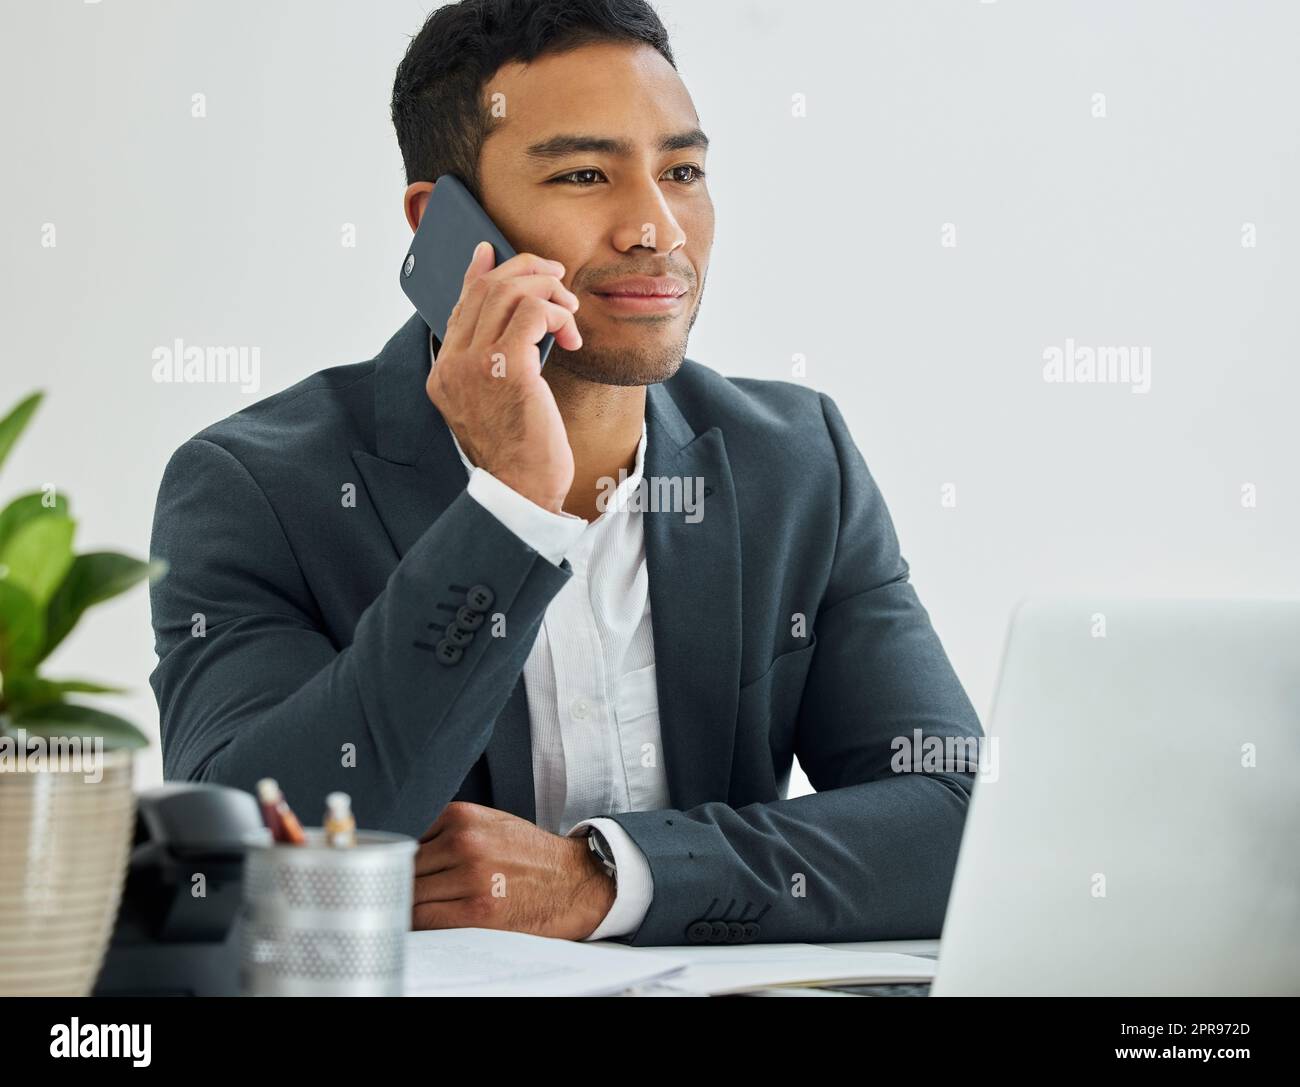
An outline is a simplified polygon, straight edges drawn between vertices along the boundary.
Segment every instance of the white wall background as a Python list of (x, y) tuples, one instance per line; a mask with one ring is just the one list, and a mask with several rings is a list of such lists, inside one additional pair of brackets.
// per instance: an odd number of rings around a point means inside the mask
[[(836, 397), (891, 506), (917, 586), (981, 715), (989, 709), (1009, 609), (1022, 595), (1054, 592), (1295, 596), (1300, 589), (1296, 416), (1300, 299), (1299, 4), (1258, 2), (717, 0), (664, 3), (658, 4), (712, 145), (708, 170), (719, 221), (707, 294), (689, 354), (726, 374), (789, 378), (793, 355), (807, 356), (807, 382)], [(251, 402), (237, 387), (155, 384), (151, 351), (172, 342), (260, 346), (264, 396), (322, 367), (371, 357), (409, 312), (395, 279), (408, 232), (401, 213), (402, 169), (386, 111), (395, 65), (426, 12), (424, 3), (303, 0), (6, 0), (0, 8), (0, 287), (4, 402), (42, 386), (49, 399), (0, 480), (3, 498), (51, 482), (72, 496), (82, 549), (114, 547), (146, 555), (155, 491), (169, 452), (195, 431)], [(157, 735), (147, 595), (143, 588), (93, 613), (52, 662), (52, 674), (87, 674), (135, 687), (116, 707)], [(1149, 346), (1152, 388), (1044, 383), (1043, 350), (1073, 337), (1078, 344)], [(162, 777), (157, 745), (139, 761), (141, 787)], [(1244, 483), (1257, 486), (1257, 507), (1242, 508)], [(943, 223), (955, 224), (957, 246), (941, 246)], [(792, 95), (806, 95), (807, 116), (792, 117)], [(1242, 247), (1243, 223), (1255, 223), (1257, 245)], [(206, 117), (192, 117), (192, 95), (206, 95)], [(345, 223), (356, 224), (356, 247), (340, 244)], [(55, 224), (57, 246), (42, 246), (43, 224)], [(956, 507), (940, 504), (944, 484), (956, 486)], [(1094, 117), (1094, 93), (1105, 94), (1106, 117)]]

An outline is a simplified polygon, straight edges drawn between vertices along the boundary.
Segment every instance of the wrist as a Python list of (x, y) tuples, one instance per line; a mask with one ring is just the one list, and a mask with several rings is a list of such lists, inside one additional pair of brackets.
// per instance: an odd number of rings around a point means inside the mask
[(601, 861), (589, 848), (587, 837), (583, 836), (567, 839), (572, 855), (574, 876), (574, 891), (571, 901), (571, 909), (577, 933), (575, 939), (584, 939), (592, 934), (605, 918), (614, 905), (617, 893), (616, 885)]

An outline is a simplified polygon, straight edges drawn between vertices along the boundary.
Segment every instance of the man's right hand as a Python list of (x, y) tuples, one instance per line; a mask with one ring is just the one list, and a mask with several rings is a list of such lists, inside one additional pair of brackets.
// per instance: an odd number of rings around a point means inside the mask
[(492, 246), (481, 242), (466, 272), (460, 298), (450, 317), (446, 335), (429, 374), (425, 389), (471, 461), (537, 505), (559, 514), (574, 479), (574, 461), (564, 424), (549, 386), (542, 377), (538, 343), (546, 332), (554, 333), (557, 345), (571, 351), (582, 347), (574, 316), (580, 302), (563, 284), (564, 266), (529, 253), (520, 253), (495, 268)]

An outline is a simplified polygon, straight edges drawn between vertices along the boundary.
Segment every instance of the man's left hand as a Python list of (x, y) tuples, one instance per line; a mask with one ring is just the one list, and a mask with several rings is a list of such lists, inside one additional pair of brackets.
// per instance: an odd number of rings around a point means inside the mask
[(553, 834), (512, 814), (470, 802), (452, 801), (423, 835), (416, 854), (412, 925), (414, 929), (476, 927), (507, 930), (578, 941), (592, 934), (613, 905), (615, 886), (583, 837), (570, 838)]

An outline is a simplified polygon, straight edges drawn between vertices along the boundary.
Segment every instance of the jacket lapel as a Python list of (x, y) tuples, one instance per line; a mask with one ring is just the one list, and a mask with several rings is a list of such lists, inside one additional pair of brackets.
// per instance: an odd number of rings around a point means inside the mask
[(651, 488), (655, 477), (700, 478), (704, 489), (703, 518), (692, 524), (682, 512), (645, 512), (644, 521), (663, 753), (673, 807), (683, 811), (704, 802), (728, 800), (738, 698), (741, 623), (740, 536), (734, 484), (721, 431), (716, 426), (696, 435), (662, 383), (648, 387), (645, 475)]

